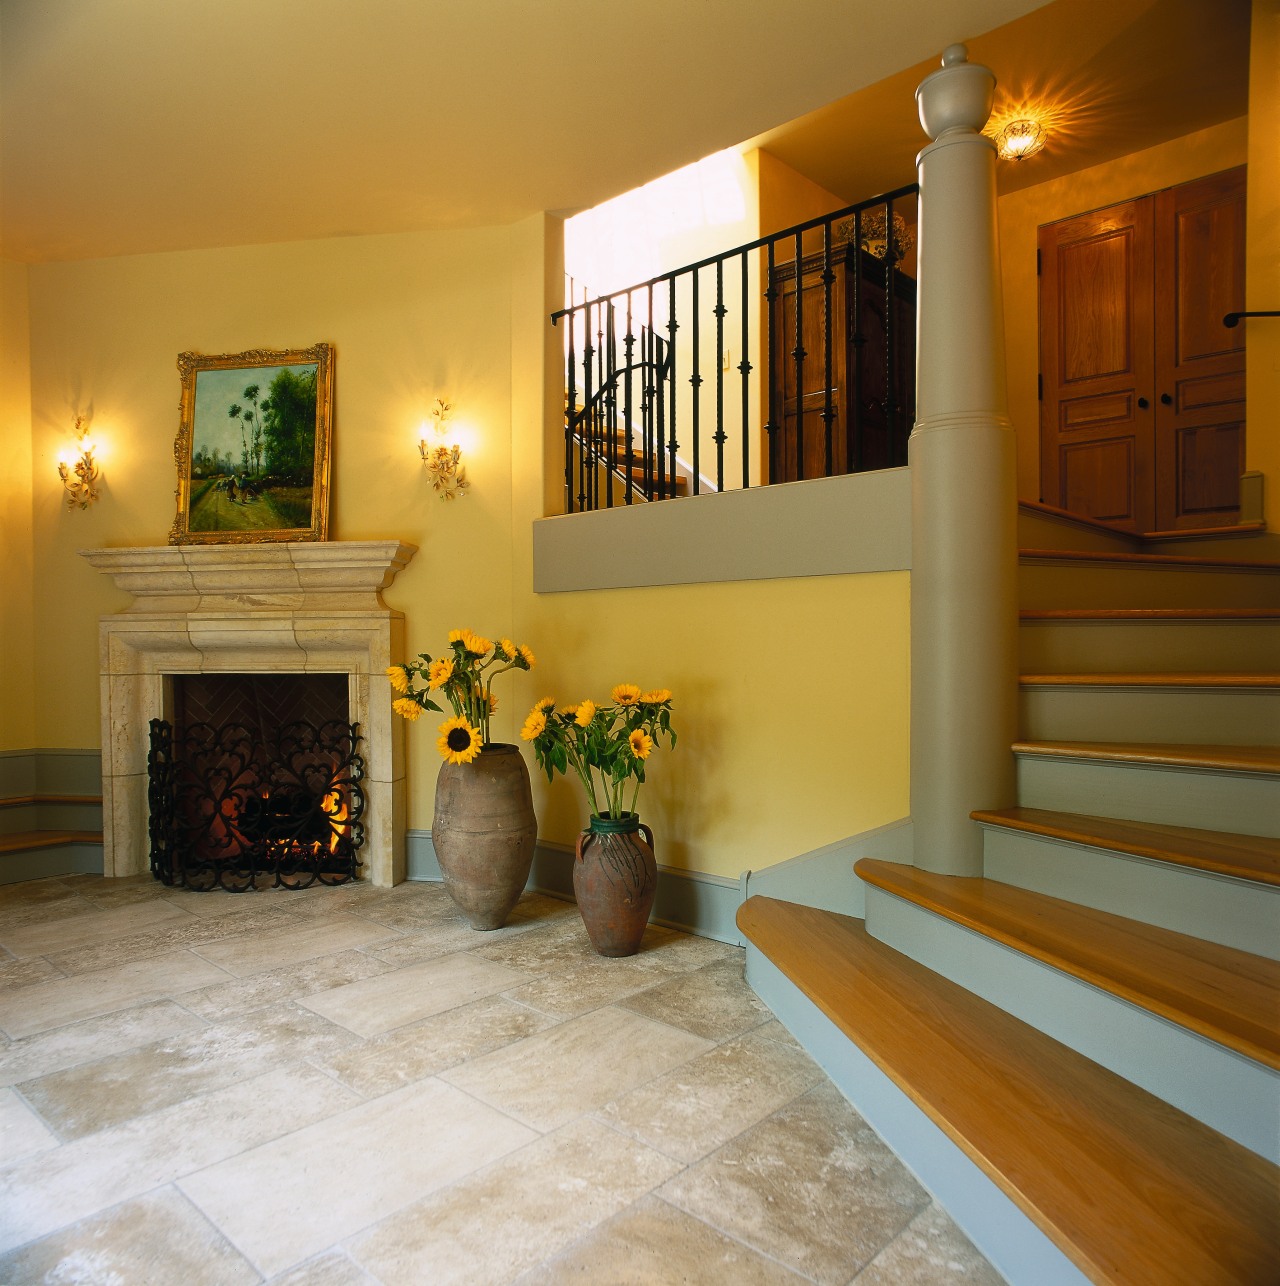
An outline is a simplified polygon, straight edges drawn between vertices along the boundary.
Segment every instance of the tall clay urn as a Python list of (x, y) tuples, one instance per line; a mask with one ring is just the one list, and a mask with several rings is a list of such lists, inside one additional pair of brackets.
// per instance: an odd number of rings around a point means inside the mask
[(492, 930), (502, 927), (524, 889), (531, 868), (537, 829), (528, 770), (517, 746), (495, 742), (483, 747), (475, 761), (462, 764), (443, 763), (437, 781), (432, 832), (433, 844), (446, 889), (474, 930)]
[(578, 837), (573, 874), (574, 895), (593, 947), (601, 956), (618, 957), (635, 955), (642, 940), (656, 892), (657, 869), (651, 830), (633, 813), (625, 813), (617, 817), (591, 815), (588, 830)]

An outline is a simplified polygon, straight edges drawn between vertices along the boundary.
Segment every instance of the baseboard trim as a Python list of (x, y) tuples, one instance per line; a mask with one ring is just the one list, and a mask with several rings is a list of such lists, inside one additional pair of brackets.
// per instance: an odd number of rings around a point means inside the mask
[(865, 918), (865, 885), (854, 875), (853, 864), (866, 856), (901, 864), (911, 864), (913, 857), (913, 826), (909, 816), (787, 860), (761, 870), (744, 872), (742, 883), (742, 900), (756, 894), (858, 918)]
[(0, 860), (0, 886), (70, 874), (104, 874), (103, 845), (88, 843), (72, 843), (36, 851), (7, 854)]
[[(657, 893), (651, 920), (661, 925), (734, 945), (743, 943), (734, 918), (741, 900), (741, 886), (738, 880), (660, 866)], [(537, 844), (527, 889), (573, 901), (572, 878), (573, 850), (564, 845), (542, 842)], [(408, 830), (406, 837), (406, 879), (439, 882), (442, 877), (428, 830)]]
[(921, 1111), (810, 999), (758, 950), (748, 942), (746, 976), (753, 989), (822, 1068), (845, 1097), (933, 1195), (1012, 1286), (1081, 1286), (1088, 1281), (1057, 1247), (950, 1138)]
[(70, 796), (100, 795), (102, 790), (101, 752), (97, 749), (32, 748), (0, 751), (0, 797), (9, 798), (36, 794)]

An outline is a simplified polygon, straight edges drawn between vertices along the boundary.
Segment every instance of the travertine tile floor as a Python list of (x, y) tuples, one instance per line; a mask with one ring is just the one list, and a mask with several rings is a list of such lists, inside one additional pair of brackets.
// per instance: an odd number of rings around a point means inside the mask
[(997, 1283), (1001, 1280), (744, 985), (740, 949), (652, 927), (638, 956), (615, 962), (594, 956), (573, 905), (527, 894), (503, 931), (470, 931), (439, 886), (410, 883), (386, 892), (363, 885), (239, 896), (171, 891), (151, 881), (74, 876), (0, 887), (0, 1283), (344, 1286), (533, 1283)]

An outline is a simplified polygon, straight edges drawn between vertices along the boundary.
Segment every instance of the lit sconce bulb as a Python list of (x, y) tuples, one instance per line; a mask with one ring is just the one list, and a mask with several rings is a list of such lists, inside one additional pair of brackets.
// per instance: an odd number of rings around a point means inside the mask
[(1042, 150), (1046, 141), (1046, 131), (1038, 121), (1030, 118), (1023, 118), (1009, 121), (997, 134), (995, 139), (999, 156), (1003, 159), (1016, 161), (1026, 159)]
[(68, 508), (87, 509), (99, 496), (95, 485), (100, 474), (94, 456), (97, 446), (84, 422), (84, 417), (77, 415), (74, 428), (76, 443), (74, 448), (68, 447), (60, 451), (58, 459), (58, 473), (66, 491)]
[(451, 442), (447, 426), (453, 406), (442, 399), (438, 398), (430, 416), (436, 422), (430, 431), (424, 423), (419, 432), (419, 451), (433, 486), (442, 500), (464, 497), (469, 486), (461, 460), (461, 447), (455, 442)]

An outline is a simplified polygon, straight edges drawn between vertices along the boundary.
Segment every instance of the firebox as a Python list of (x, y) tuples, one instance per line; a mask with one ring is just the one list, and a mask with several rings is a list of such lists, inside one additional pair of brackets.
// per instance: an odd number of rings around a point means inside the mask
[(151, 720), (148, 771), (150, 866), (155, 879), (197, 890), (222, 889), (235, 893), (263, 887), (303, 888), (315, 883), (338, 884), (358, 877), (364, 834), (363, 762), (358, 725), (350, 721), (346, 674), (256, 674), (180, 674), (172, 677), (172, 720)]

